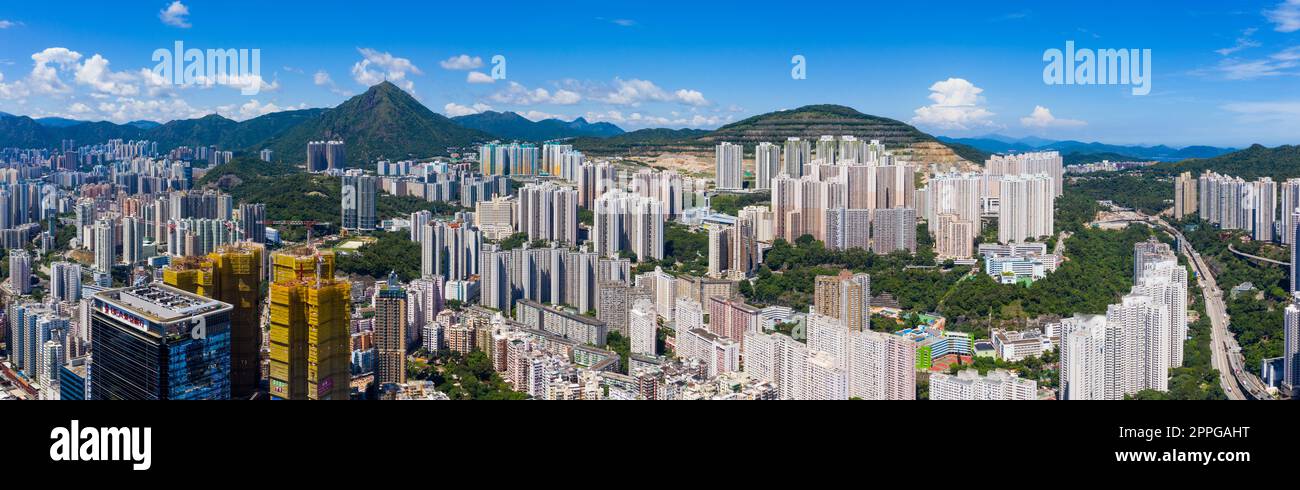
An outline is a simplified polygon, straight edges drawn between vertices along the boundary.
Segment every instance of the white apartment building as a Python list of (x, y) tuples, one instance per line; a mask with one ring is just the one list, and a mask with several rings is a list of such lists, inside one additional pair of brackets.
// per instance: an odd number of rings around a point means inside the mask
[(1037, 395), (1037, 381), (1020, 378), (1006, 370), (999, 369), (990, 371), (985, 375), (980, 375), (976, 369), (966, 369), (955, 375), (936, 373), (931, 375), (929, 392), (931, 400), (1035, 400)]

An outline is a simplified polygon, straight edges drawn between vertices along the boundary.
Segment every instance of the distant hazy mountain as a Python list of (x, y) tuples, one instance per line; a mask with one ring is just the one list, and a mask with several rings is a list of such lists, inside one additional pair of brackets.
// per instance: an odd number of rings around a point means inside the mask
[(580, 117), (572, 121), (565, 121), (557, 119), (547, 119), (535, 122), (513, 112), (501, 112), (487, 111), (481, 113), (454, 117), (450, 119), (461, 126), (486, 132), (505, 140), (517, 140), (538, 142), (542, 141), (585, 136), (608, 137), (625, 133), (622, 129), (612, 124), (603, 122), (591, 123)]
[(701, 147), (694, 140), (710, 133), (710, 130), (689, 129), (647, 128), (633, 131), (610, 137), (580, 137), (569, 141), (579, 150), (595, 154), (609, 154), (666, 151), (677, 149), (697, 149)]
[(0, 147), (35, 148), (59, 148), (64, 140), (71, 139), (80, 144), (90, 144), (99, 143), (112, 139), (139, 139), (144, 131), (134, 126), (120, 125), (105, 121), (93, 122), (78, 121), (74, 124), (66, 125), (57, 121), (52, 127), (26, 116), (9, 116), (0, 119)]
[(995, 134), (977, 138), (959, 138), (939, 137), (939, 141), (963, 144), (991, 153), (1004, 153), (1055, 150), (1065, 155), (1078, 154), (1077, 160), (1081, 162), (1090, 159), (1089, 155), (1107, 155), (1106, 159), (1117, 157), (1147, 160), (1174, 161), (1189, 158), (1204, 158), (1216, 156), (1235, 151), (1233, 148), (1221, 148), (1206, 146), (1193, 146), (1178, 148), (1162, 145), (1146, 147), (1138, 146), (1112, 145), (1096, 142), (1088, 143), (1070, 140), (1056, 141), (1033, 137), (1018, 139)]
[(47, 117), (43, 118), (35, 119), (36, 122), (44, 126), (51, 127), (68, 127), (84, 123), (85, 121), (76, 120), (58, 117)]
[(162, 125), (162, 123), (152, 121), (142, 120), (125, 123), (128, 125), (133, 126), (142, 129), (147, 130), (155, 128)]
[(463, 127), (442, 115), (430, 110), (406, 92), (389, 82), (385, 81), (333, 108), (306, 119), (263, 144), (275, 151), (278, 158), (291, 162), (300, 162), (306, 159), (306, 145), (308, 141), (335, 138), (346, 142), (346, 159), (349, 166), (369, 165), (380, 158), (396, 159), (429, 157), (448, 154), (449, 148), (466, 148), (476, 143), (494, 139), (493, 135), (477, 130)]

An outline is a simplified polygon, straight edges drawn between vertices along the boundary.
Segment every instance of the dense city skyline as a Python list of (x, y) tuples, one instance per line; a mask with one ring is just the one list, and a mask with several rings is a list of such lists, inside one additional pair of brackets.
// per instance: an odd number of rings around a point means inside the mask
[[(1297, 18), (1300, 6), (1291, 1), (1271, 0), (1225, 6), (1214, 2), (1184, 2), (1175, 6), (1116, 2), (1084, 7), (1013, 2), (996, 5), (948, 4), (936, 9), (900, 4), (859, 7), (866, 30), (797, 28), (757, 5), (691, 5), (692, 15), (680, 15), (683, 5), (658, 5), (653, 9), (592, 4), (560, 9), (521, 2), (492, 12), (493, 25), (506, 26), (488, 36), (481, 32), (485, 14), (465, 5), (397, 5), (403, 16), (384, 9), (358, 10), (327, 2), (310, 10), (291, 5), (193, 1), (122, 5), (86, 4), (71, 9), (48, 3), (18, 3), (0, 11), (0, 111), (23, 115), (123, 122), (142, 120), (165, 121), (216, 113), (241, 120), (270, 112), (307, 107), (331, 107), (380, 80), (394, 81), (435, 111), (454, 116), (487, 110), (514, 111), (534, 120), (549, 117), (611, 122), (629, 130), (651, 127), (712, 128), (753, 115), (815, 103), (837, 103), (917, 125), (933, 135), (976, 136), (994, 133), (1122, 144), (1247, 146), (1284, 144), (1296, 132)], [(175, 40), (197, 49), (261, 49), (261, 81), (257, 95), (244, 95), (236, 88), (182, 89), (159, 84), (143, 72), (155, 67), (154, 50), (172, 48)], [(1064, 49), (1068, 40), (1082, 48), (1152, 50), (1151, 92), (1147, 95), (1132, 95), (1128, 86), (1046, 85), (1043, 80), (1045, 50)], [(815, 12), (845, 8), (834, 4), (800, 4), (813, 19)], [(795, 55), (804, 57), (806, 79), (791, 78)], [(505, 56), (505, 79), (494, 78), (495, 55)], [(766, 22), (773, 27), (767, 35), (755, 35), (753, 28)]]

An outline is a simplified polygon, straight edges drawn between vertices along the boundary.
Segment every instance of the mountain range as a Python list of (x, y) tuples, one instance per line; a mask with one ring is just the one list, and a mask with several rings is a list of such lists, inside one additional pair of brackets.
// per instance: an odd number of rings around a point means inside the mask
[(453, 117), (452, 121), (464, 127), (479, 130), (509, 140), (542, 141), (584, 136), (603, 137), (617, 136), (625, 132), (614, 124), (605, 122), (589, 123), (585, 118), (579, 117), (570, 122), (552, 118), (534, 122), (514, 112), (502, 112), (487, 111), (475, 114)]
[(939, 136), (941, 142), (963, 144), (988, 153), (1005, 153), (1055, 150), (1068, 157), (1075, 154), (1076, 163), (1086, 163), (1090, 159), (1101, 160), (1096, 156), (1103, 155), (1109, 160), (1124, 159), (1167, 161), (1174, 161), (1192, 158), (1209, 158), (1236, 151), (1236, 148), (1222, 148), (1207, 146), (1192, 146), (1177, 148), (1164, 145), (1150, 146), (1136, 146), (1114, 145), (1095, 142), (1089, 143), (1071, 140), (1058, 141), (1035, 137), (1015, 138), (994, 134), (976, 138), (952, 138)]
[(341, 138), (345, 143), (349, 166), (366, 165), (381, 158), (396, 159), (433, 157), (492, 140), (540, 141), (566, 139), (582, 151), (595, 155), (657, 154), (675, 151), (709, 156), (717, 143), (725, 141), (743, 145), (750, 151), (759, 142), (783, 143), (789, 136), (815, 140), (823, 135), (851, 135), (863, 140), (880, 140), (896, 152), (948, 164), (960, 158), (980, 164), (991, 153), (1056, 150), (1065, 154), (1067, 163), (1128, 159), (1174, 160), (1217, 157), (1234, 149), (1210, 147), (1128, 146), (991, 135), (979, 138), (937, 138), (897, 120), (865, 114), (846, 106), (822, 104), (762, 114), (711, 130), (654, 128), (625, 132), (613, 123), (592, 123), (580, 117), (570, 121), (551, 119), (534, 121), (512, 112), (487, 112), (449, 118), (432, 111), (392, 83), (383, 82), (335, 107), (277, 112), (239, 122), (217, 115), (168, 122), (134, 121), (122, 125), (104, 121), (90, 122), (55, 117), (33, 118), (0, 113), (0, 147), (35, 148), (59, 148), (65, 139), (88, 145), (113, 139), (157, 141), (163, 151), (182, 146), (210, 146), (245, 153), (271, 148), (280, 162), (292, 164), (304, 162), (307, 141)]

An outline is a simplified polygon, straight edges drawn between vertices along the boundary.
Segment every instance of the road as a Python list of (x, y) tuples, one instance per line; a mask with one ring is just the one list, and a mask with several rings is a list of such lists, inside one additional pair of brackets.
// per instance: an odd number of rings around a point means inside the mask
[(1205, 300), (1206, 313), (1210, 318), (1212, 326), (1211, 334), (1212, 365), (1220, 374), (1220, 384), (1228, 398), (1234, 400), (1257, 399), (1272, 399), (1261, 381), (1243, 368), (1243, 359), (1235, 339), (1228, 329), (1229, 319), (1220, 289), (1212, 273), (1199, 253), (1191, 247), (1181, 233), (1162, 219), (1148, 217), (1148, 222), (1160, 227), (1177, 237), (1181, 252), (1188, 257), (1196, 272), (1197, 281)]
[(1241, 257), (1271, 264), (1289, 267), (1291, 264), (1288, 262), (1283, 262), (1267, 258), (1249, 254), (1236, 250), (1231, 244), (1227, 247), (1229, 251)]

